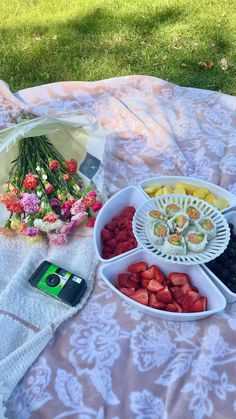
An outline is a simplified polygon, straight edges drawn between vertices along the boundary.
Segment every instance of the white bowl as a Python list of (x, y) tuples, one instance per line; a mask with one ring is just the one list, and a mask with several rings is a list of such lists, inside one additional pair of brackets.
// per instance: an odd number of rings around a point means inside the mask
[(219, 186), (212, 183), (195, 178), (180, 176), (167, 176), (163, 177), (157, 177), (149, 178), (139, 183), (138, 187), (141, 189), (145, 196), (149, 198), (148, 194), (145, 194), (144, 187), (154, 184), (158, 185), (173, 186), (178, 183), (182, 183), (191, 184), (198, 187), (205, 187), (213, 194), (218, 198), (222, 198), (227, 200), (229, 204), (227, 208), (221, 211), (223, 213), (233, 208), (236, 204), (236, 196), (231, 193), (225, 189)]
[[(206, 265), (202, 265), (203, 268), (215, 284), (220, 290), (225, 297), (228, 303), (232, 303), (236, 301), (236, 293), (234, 293), (217, 277)], [(225, 214), (224, 215), (224, 216), (228, 222), (228, 223), (232, 223), (234, 226), (234, 230), (236, 233), (236, 211), (232, 211)]]
[[(217, 209), (201, 199), (190, 196), (173, 194), (174, 195), (162, 195), (155, 198), (148, 199), (137, 211), (133, 219), (133, 229), (136, 239), (141, 247), (154, 254), (160, 259), (167, 261), (171, 263), (173, 262), (187, 265), (202, 264), (214, 259), (222, 253), (226, 248), (229, 242), (230, 236), (230, 230), (223, 214), (217, 210)], [(206, 247), (203, 252), (196, 253), (187, 251), (186, 255), (176, 255), (168, 254), (163, 251), (163, 246), (154, 246), (149, 240), (146, 229), (147, 223), (147, 214), (152, 210), (158, 210), (164, 212), (166, 205), (172, 203), (179, 204), (181, 208), (185, 208), (188, 205), (195, 205), (203, 215), (212, 219), (216, 226), (217, 232), (216, 237), (208, 242)]]
[[(226, 305), (226, 301), (224, 297), (218, 289), (201, 268), (200, 266), (186, 266), (160, 261), (153, 255), (142, 249), (140, 249), (127, 256), (123, 256), (122, 260), (114, 261), (102, 266), (100, 272), (103, 279), (107, 285), (125, 301), (138, 309), (147, 315), (165, 320), (176, 321), (190, 321), (202, 319), (212, 315), (224, 309)], [(200, 293), (208, 299), (208, 310), (203, 312), (187, 313), (183, 313), (169, 312), (160, 310), (145, 306), (129, 298), (119, 291), (115, 286), (118, 273), (125, 272), (128, 266), (139, 261), (146, 261), (148, 265), (155, 264), (167, 275), (171, 272), (184, 272), (190, 275), (192, 284), (198, 288)]]
[(130, 205), (135, 207), (137, 210), (147, 199), (143, 194), (138, 188), (134, 186), (130, 186), (118, 192), (111, 198), (107, 201), (100, 211), (95, 223), (93, 234), (93, 241), (96, 254), (99, 259), (105, 263), (114, 260), (119, 259), (125, 255), (133, 252), (138, 248), (135, 248), (121, 255), (108, 259), (104, 259), (102, 256), (102, 248), (101, 231), (106, 224), (110, 222), (112, 218), (119, 214), (125, 207)]

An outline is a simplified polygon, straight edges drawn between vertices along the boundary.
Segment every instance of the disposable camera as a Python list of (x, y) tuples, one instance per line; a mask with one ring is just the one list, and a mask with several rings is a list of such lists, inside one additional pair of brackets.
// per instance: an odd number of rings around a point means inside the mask
[(29, 280), (31, 285), (71, 306), (74, 306), (79, 303), (81, 299), (84, 294), (87, 287), (86, 283), (84, 279), (70, 272), (65, 270), (58, 266), (47, 261), (43, 261), (40, 265), (32, 275)]

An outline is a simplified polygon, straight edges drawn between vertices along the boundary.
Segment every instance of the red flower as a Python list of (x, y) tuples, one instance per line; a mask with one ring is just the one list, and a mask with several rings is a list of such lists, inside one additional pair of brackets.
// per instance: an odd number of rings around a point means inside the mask
[(49, 194), (53, 192), (54, 190), (54, 186), (52, 184), (48, 183), (45, 185), (45, 190), (47, 194)]
[(76, 161), (74, 159), (70, 159), (72, 160), (65, 162), (65, 164), (66, 168), (69, 173), (76, 173), (78, 165)]
[(56, 214), (52, 213), (48, 213), (44, 216), (43, 220), (48, 222), (53, 223), (57, 221), (58, 217)]
[(93, 212), (97, 212), (98, 211), (102, 208), (103, 204), (103, 203), (102, 201), (98, 201), (96, 202), (95, 202), (93, 206), (91, 208)]
[(31, 190), (36, 189), (37, 183), (36, 179), (37, 177), (37, 176), (31, 173), (29, 173), (25, 176), (23, 184), (26, 189)]
[(58, 160), (52, 160), (49, 164), (49, 166), (52, 171), (56, 171), (59, 167), (60, 165)]
[(22, 213), (24, 212), (23, 208), (19, 202), (14, 202), (10, 204), (5, 205), (7, 206), (6, 207), (9, 212), (16, 213)]
[(96, 219), (97, 218), (93, 217), (89, 219), (86, 224), (86, 227), (94, 227), (94, 226)]
[(71, 176), (68, 174), (64, 174), (63, 177), (65, 181), (70, 181), (71, 180)]

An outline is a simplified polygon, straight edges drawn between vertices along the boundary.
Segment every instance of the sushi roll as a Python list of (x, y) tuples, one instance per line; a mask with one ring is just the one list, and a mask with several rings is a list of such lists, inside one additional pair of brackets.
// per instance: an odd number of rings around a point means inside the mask
[(182, 212), (180, 213), (179, 213), (170, 219), (168, 225), (169, 223), (170, 230), (174, 233), (183, 233), (187, 228), (189, 224), (189, 220), (187, 214), (186, 214)]
[(206, 233), (204, 233), (193, 231), (189, 231), (186, 238), (187, 248), (192, 252), (196, 252), (194, 253), (201, 252), (205, 249), (207, 242), (207, 237)]
[(166, 224), (162, 222), (157, 222), (152, 225), (148, 235), (151, 242), (156, 245), (161, 245), (164, 243), (164, 239), (168, 236), (169, 232), (169, 228), (168, 228), (167, 224)]
[(189, 218), (189, 223), (191, 224), (195, 224), (195, 222), (197, 222), (201, 220), (203, 216), (201, 212), (194, 206), (192, 205), (188, 205), (186, 209), (186, 212)]
[(172, 203), (173, 204), (168, 204), (166, 207), (165, 211), (166, 211), (167, 218), (171, 218), (175, 215), (182, 210), (180, 206), (176, 204)]
[(151, 210), (147, 215), (147, 219), (149, 223), (158, 222), (156, 221), (165, 222), (167, 221), (167, 218), (165, 214), (158, 210)]
[(216, 226), (213, 221), (209, 218), (204, 218), (197, 223), (195, 225), (198, 231), (202, 233), (206, 233), (208, 241), (216, 237)]
[(163, 247), (163, 251), (168, 254), (177, 255), (184, 255), (186, 254), (186, 250), (185, 241), (182, 235), (178, 234), (173, 234), (171, 235), (170, 235), (165, 239)]

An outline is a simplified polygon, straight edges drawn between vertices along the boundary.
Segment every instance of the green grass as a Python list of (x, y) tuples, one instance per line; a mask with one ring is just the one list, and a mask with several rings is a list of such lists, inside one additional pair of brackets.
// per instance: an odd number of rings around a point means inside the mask
[[(15, 90), (31, 86), (63, 80), (96, 80), (125, 75), (138, 74), (155, 76), (182, 85), (222, 91), (231, 94), (236, 94), (236, 4), (235, 0), (90, 0), (0, 0), (1, 19), (0, 36), (0, 78), (4, 79)], [(211, 61), (215, 64), (211, 69), (202, 67), (197, 63)], [(223, 71), (219, 63), (222, 58), (226, 59), (229, 65), (227, 70)]]

